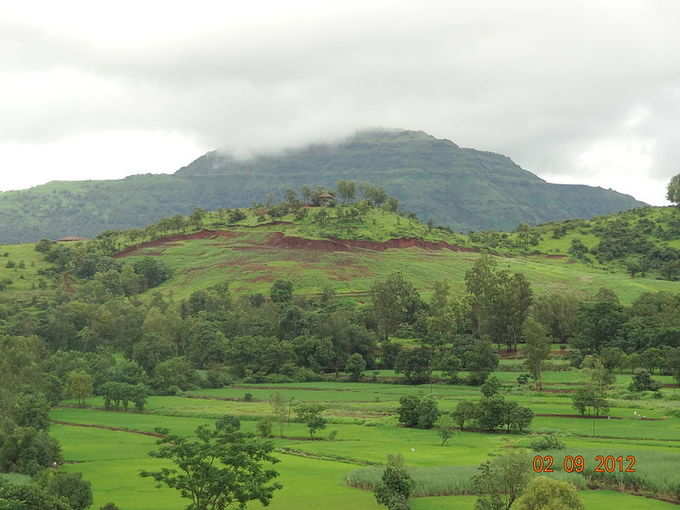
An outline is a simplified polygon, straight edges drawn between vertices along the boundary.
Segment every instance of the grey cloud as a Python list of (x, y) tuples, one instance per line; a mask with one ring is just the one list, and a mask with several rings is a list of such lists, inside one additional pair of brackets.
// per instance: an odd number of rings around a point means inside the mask
[[(665, 178), (678, 171), (680, 143), (676, 122), (680, 113), (680, 34), (676, 29), (680, 8), (670, 2), (592, 2), (521, 3), (510, 10), (505, 2), (483, 2), (481, 9), (464, 2), (383, 2), (327, 14), (317, 10), (306, 16), (303, 10), (241, 22), (238, 13), (224, 15), (224, 24), (203, 31), (201, 25), (184, 35), (119, 48), (73, 34), (18, 25), (1, 27), (0, 32), (10, 42), (3, 51), (4, 76), (16, 82), (15, 91), (41, 73), (52, 78), (26, 88), (26, 94), (0, 101), (0, 140), (41, 141), (70, 134), (115, 129), (173, 130), (197, 137), (206, 145), (241, 152), (273, 149), (341, 136), (367, 126), (399, 127), (424, 130), (464, 145), (505, 153), (533, 172), (574, 177), (588, 172), (577, 165), (578, 156), (600, 141), (620, 137), (655, 140), (654, 163), (643, 177)], [(633, 112), (643, 109), (649, 114), (634, 127), (625, 125)]]

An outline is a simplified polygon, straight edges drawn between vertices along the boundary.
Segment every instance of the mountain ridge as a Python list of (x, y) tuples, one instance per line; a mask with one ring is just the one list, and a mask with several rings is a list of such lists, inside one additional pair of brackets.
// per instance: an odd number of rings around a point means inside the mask
[(135, 228), (175, 214), (187, 214), (197, 207), (208, 209), (243, 207), (266, 200), (272, 190), (300, 189), (304, 185), (331, 187), (340, 179), (380, 185), (391, 195), (397, 197), (405, 209), (414, 212), (421, 218), (462, 231), (511, 230), (521, 223), (537, 224), (569, 218), (585, 218), (639, 207), (645, 204), (621, 193), (582, 185), (551, 184), (516, 164), (508, 156), (459, 146), (450, 140), (439, 139), (420, 131), (394, 130), (369, 130), (360, 132), (338, 143), (320, 143), (242, 159), (216, 151), (208, 152), (172, 174), (138, 174), (118, 180), (58, 181), (26, 190), (0, 193), (0, 243), (13, 243), (75, 235), (91, 237), (105, 230)]

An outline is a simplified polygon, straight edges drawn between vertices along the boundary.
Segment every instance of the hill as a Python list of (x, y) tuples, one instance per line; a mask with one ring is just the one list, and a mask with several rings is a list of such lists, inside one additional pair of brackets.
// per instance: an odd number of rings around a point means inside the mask
[[(425, 295), (429, 295), (436, 281), (449, 281), (455, 293), (463, 294), (465, 273), (483, 253), (496, 254), (500, 267), (525, 274), (538, 293), (557, 292), (591, 295), (603, 287), (613, 289), (627, 304), (644, 292), (663, 290), (674, 292), (679, 288), (676, 282), (659, 280), (655, 276), (631, 278), (624, 267), (614, 262), (609, 264), (580, 259), (556, 250), (549, 235), (538, 234), (539, 246), (526, 249), (519, 233), (496, 233), (506, 240), (502, 245), (491, 246), (489, 239), (453, 233), (441, 228), (430, 228), (416, 218), (404, 216), (378, 208), (370, 208), (355, 216), (350, 213), (354, 206), (303, 209), (304, 214), (287, 214), (274, 220), (260, 211), (239, 209), (238, 221), (229, 222), (235, 211), (216, 211), (205, 215), (199, 224), (190, 225), (189, 217), (181, 229), (174, 229), (169, 222), (162, 222), (143, 231), (131, 231), (109, 237), (115, 246), (117, 259), (122, 262), (135, 262), (150, 256), (166, 262), (173, 276), (157, 289), (176, 298), (187, 298), (192, 292), (229, 280), (231, 290), (238, 294), (267, 293), (274, 280), (285, 279), (292, 281), (299, 295), (317, 295), (332, 288), (338, 296), (364, 300), (373, 282), (395, 271), (402, 272)], [(649, 209), (660, 214), (666, 212), (665, 208)], [(319, 214), (329, 215), (322, 222)], [(549, 231), (550, 225), (539, 227)]]
[(0, 243), (12, 243), (74, 235), (91, 237), (104, 230), (140, 227), (175, 214), (188, 214), (195, 208), (247, 207), (256, 202), (264, 202), (272, 189), (282, 190), (309, 185), (333, 186), (341, 179), (378, 184), (402, 202), (403, 207), (422, 218), (460, 231), (479, 230), (509, 230), (521, 223), (537, 224), (569, 218), (585, 218), (629, 209), (645, 205), (631, 197), (609, 190), (585, 186), (552, 184), (521, 168), (506, 156), (460, 147), (451, 141), (438, 139), (419, 131), (383, 130), (361, 132), (338, 144), (315, 145), (242, 160), (217, 152), (207, 153), (172, 175), (135, 175), (122, 180), (100, 181), (54, 182), (28, 190), (0, 193)]

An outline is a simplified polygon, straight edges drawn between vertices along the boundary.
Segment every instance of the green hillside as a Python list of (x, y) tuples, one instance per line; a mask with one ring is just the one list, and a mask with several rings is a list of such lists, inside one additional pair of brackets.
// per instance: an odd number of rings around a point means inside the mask
[(140, 227), (175, 214), (188, 214), (195, 208), (249, 207), (255, 202), (265, 202), (272, 190), (298, 189), (304, 185), (334, 186), (339, 179), (378, 184), (400, 200), (404, 208), (415, 213), (421, 218), (462, 231), (477, 230), (511, 230), (520, 223), (536, 224), (568, 218), (585, 218), (629, 209), (643, 205), (632, 197), (609, 190), (584, 186), (550, 184), (518, 166), (508, 156), (459, 147), (451, 141), (438, 139), (418, 131), (372, 131), (360, 133), (340, 144), (312, 146), (248, 160), (240, 160), (215, 152), (208, 153), (173, 175), (136, 175), (121, 180), (101, 181), (55, 182), (25, 190), (0, 193), (0, 243), (16, 243), (73, 235), (91, 237), (105, 230)]
[[(339, 295), (362, 300), (374, 281), (396, 271), (401, 272), (428, 296), (435, 281), (450, 281), (453, 291), (464, 292), (464, 274), (484, 252), (495, 253), (501, 267), (525, 274), (539, 293), (562, 291), (590, 296), (602, 287), (613, 289), (627, 304), (645, 292), (662, 290), (677, 291), (677, 282), (660, 280), (652, 276), (631, 278), (624, 268), (612, 263), (608, 265), (577, 259), (556, 250), (547, 224), (538, 246), (530, 250), (522, 249), (519, 234), (497, 234), (507, 240), (502, 246), (489, 247), (488, 240), (429, 227), (412, 217), (406, 217), (378, 208), (370, 208), (357, 217), (349, 217), (350, 206), (324, 209), (320, 208), (307, 209), (303, 219), (289, 214), (273, 220), (248, 209), (241, 210), (245, 218), (230, 224), (227, 211), (208, 213), (201, 220), (201, 225), (166, 231), (163, 222), (143, 231), (131, 231), (112, 237), (117, 250), (123, 250), (118, 260), (134, 262), (146, 256), (157, 257), (169, 265), (173, 277), (155, 290), (183, 299), (196, 290), (229, 280), (232, 291), (240, 294), (265, 293), (276, 279), (292, 280), (299, 295), (315, 295), (330, 287)], [(659, 214), (673, 211), (661, 208), (649, 210)], [(320, 225), (318, 214), (327, 214), (328, 218)]]

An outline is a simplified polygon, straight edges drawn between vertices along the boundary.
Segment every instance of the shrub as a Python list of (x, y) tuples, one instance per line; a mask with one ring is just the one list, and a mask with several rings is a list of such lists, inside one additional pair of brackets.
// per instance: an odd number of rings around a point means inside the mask
[(547, 435), (543, 435), (531, 440), (530, 445), (531, 449), (536, 451), (551, 450), (556, 450), (563, 449), (567, 446), (554, 434), (549, 434)]

